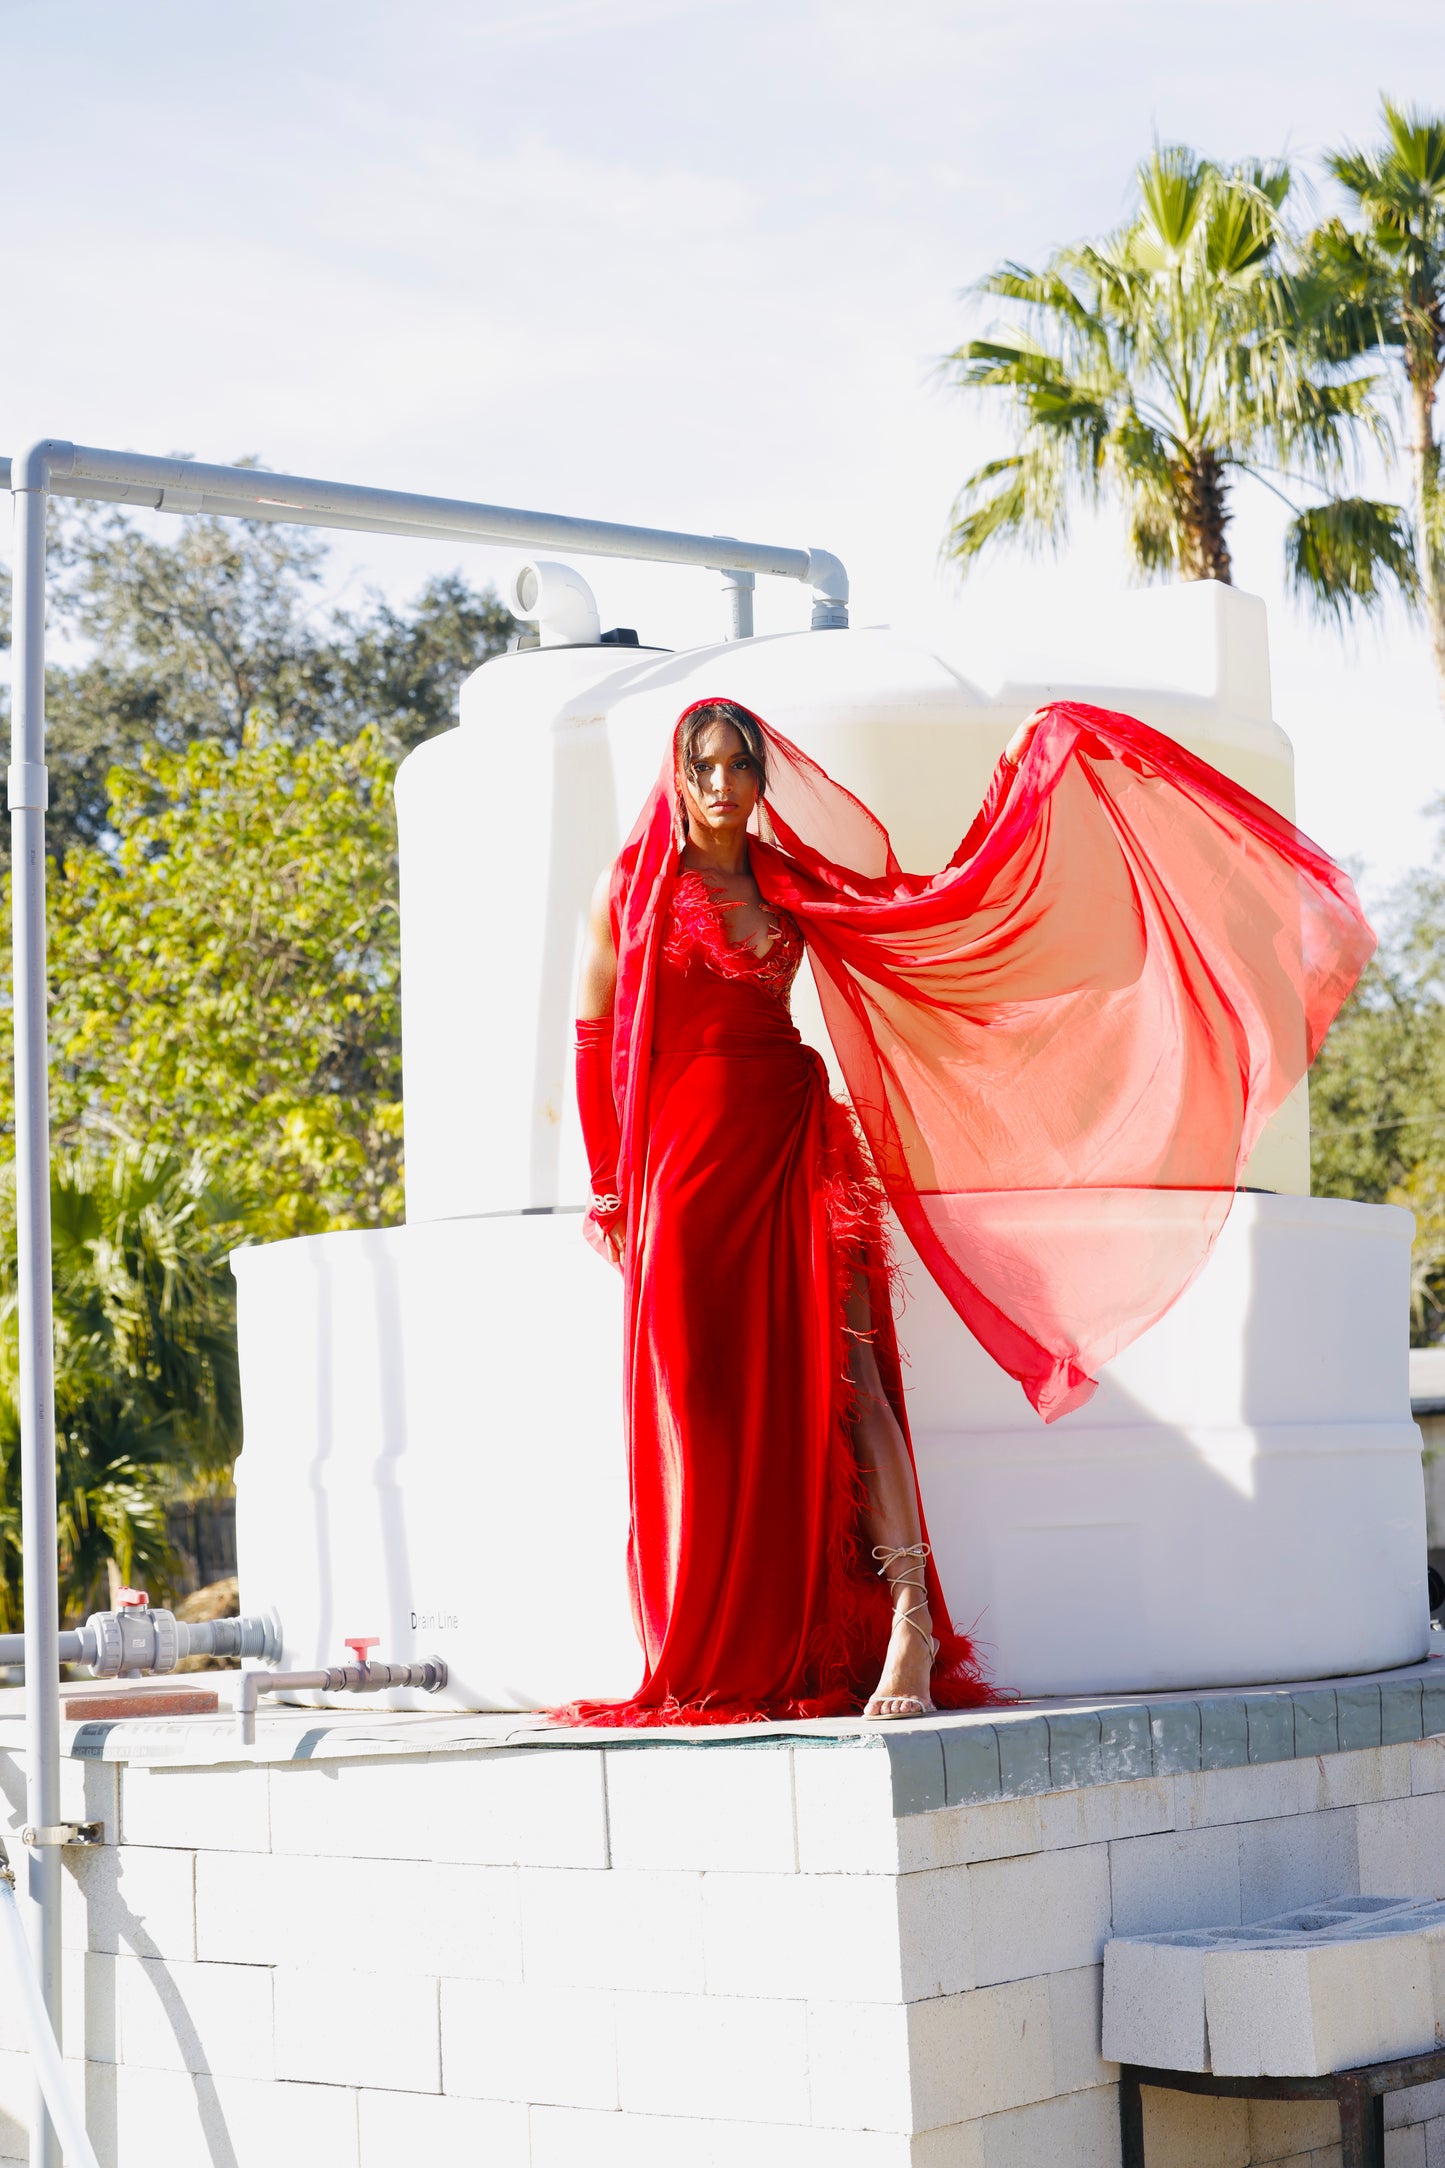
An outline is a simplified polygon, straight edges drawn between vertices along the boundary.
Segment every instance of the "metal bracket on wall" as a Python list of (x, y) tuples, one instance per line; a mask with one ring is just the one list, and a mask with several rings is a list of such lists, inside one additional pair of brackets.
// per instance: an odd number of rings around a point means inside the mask
[(102, 1846), (105, 1840), (103, 1821), (84, 1823), (66, 1822), (52, 1825), (24, 1827), (19, 1834), (22, 1844), (31, 1849), (71, 1846)]

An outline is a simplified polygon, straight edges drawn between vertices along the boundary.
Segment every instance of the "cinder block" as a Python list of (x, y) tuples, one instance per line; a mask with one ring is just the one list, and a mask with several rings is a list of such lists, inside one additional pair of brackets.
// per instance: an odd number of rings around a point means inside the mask
[(958, 2123), (1051, 2097), (1054, 2089), (1053, 2050), (1048, 1980), (1035, 1977), (909, 2006), (908, 2029), (912, 2068), (913, 2129), (922, 2131)]
[(615, 1997), (608, 1991), (517, 1986), (473, 1981), (441, 1981), (442, 2090), (457, 2097), (614, 2109), (618, 2106)]
[(454, 1755), (278, 1764), (270, 1769), (271, 1842), (276, 1853), (435, 1861), (479, 1865), (529, 1865), (601, 1868), (608, 1866), (602, 1749), (528, 1747)]
[(1421, 2052), (1435, 2043), (1429, 1951), (1419, 1935), (1393, 1935), (1324, 1942), (1308, 1947), (1214, 1949), (1206, 1953), (1204, 1966), (1206, 2011), (1212, 2066), (1216, 2073), (1238, 2075), (1308, 2075)]
[(967, 1991), (976, 1984), (972, 1912), (972, 1884), (968, 1870), (961, 1867), (902, 1877), (897, 1886), (897, 1929), (901, 1954), (901, 1996), (906, 2003)]
[(1410, 1795), (1410, 1751), (1408, 1745), (1396, 1744), (1322, 1757), (1305, 1766), (1313, 1771), (1316, 1784), (1315, 1808), (1319, 1809), (1376, 1802)]
[[(118, 2060), (119, 2032), (115, 1973), (118, 1960), (112, 1955), (66, 1951), (62, 1973), (62, 2046), (66, 2056), (108, 2065)], [(29, 2032), (19, 1996), (8, 1990), (0, 1995), (0, 2061), (7, 2055), (30, 2056)]]
[(1431, 2121), (1445, 2116), (1445, 2080), (1385, 2095), (1385, 2120), (1387, 2129), (1409, 2125), (1426, 2125)]
[(310, 2080), (321, 2070), (332, 2083), (357, 2086), (368, 2083), (385, 2090), (433, 2092), (441, 2089), (436, 1981), (418, 1976), (322, 1967), (277, 1967), (274, 1977), (276, 2074), (281, 2079)]
[(982, 1863), (968, 1868), (973, 1913), (975, 1973), (980, 1986), (1098, 1963), (1110, 1928), (1109, 1847), (1098, 1845), (998, 1862)]
[[(712, 1995), (873, 2002), (902, 2000), (903, 1960), (899, 1878), (878, 1876), (793, 1876), (717, 1874), (703, 1877), (702, 1912), (706, 1991)], [(968, 1940), (966, 1869), (948, 1870), (952, 1883), (963, 1885), (965, 1964), (972, 1958)], [(924, 1875), (907, 1878), (929, 1890), (940, 1878)]]
[(1055, 2092), (1061, 2094), (1113, 2083), (1118, 2075), (1117, 2065), (1103, 2057), (1102, 2043), (1103, 1966), (1099, 1965), (1050, 1975), (1049, 1990)]
[(1169, 1776), (1197, 1771), (1201, 1765), (1201, 1712), (1198, 1703), (1186, 1702), (1151, 1703), (1149, 1711), (1154, 1767), (1156, 1776)]
[(210, 1769), (173, 1769), (127, 1764), (122, 1771), (120, 1841), (129, 1846), (205, 1849), (209, 1851), (267, 1851), (270, 1845), (268, 1768), (261, 1764)]
[[(921, 1872), (1036, 1851), (1042, 1848), (1042, 1813), (1052, 1802), (1050, 1794), (990, 1802), (911, 1817), (895, 1824), (898, 1868), (905, 1873)], [(802, 1796), (800, 1792), (800, 1863), (807, 1864), (802, 1848)]]
[[(980, 2127), (984, 2168), (1039, 2168), (1043, 2162), (1073, 2168), (1119, 2168), (1119, 2125), (1116, 2087), (1108, 2086), (1020, 2108), (987, 2118)], [(1154, 2168), (1154, 2153), (1150, 2150), (1150, 2168)]]
[(900, 1818), (942, 1809), (947, 1802), (942, 1740), (939, 1731), (931, 1726), (918, 1728), (890, 1727), (883, 1732), (883, 1744), (888, 1754), (895, 1815)]
[(1200, 1702), (1201, 1732), (1200, 1766), (1203, 1771), (1237, 1767), (1250, 1762), (1246, 1703), (1242, 1697), (1213, 1696)]
[[(799, 1746), (791, 1755), (796, 1803), (796, 1863), (804, 1873), (897, 1873), (900, 1865), (900, 1848), (904, 1843), (930, 1854), (940, 1824), (957, 1821), (953, 1811), (909, 1818), (900, 1824), (893, 1813), (890, 1765), (885, 1753), (873, 1749), (830, 1751)], [(767, 1805), (777, 1860), (782, 1858), (781, 1836), (777, 1826), (778, 1801), (771, 1797)]]
[[(60, 1768), (60, 1815), (66, 1819), (104, 1822), (107, 1842), (118, 1841), (118, 1764), (62, 1757)], [(7, 1839), (31, 1821), (26, 1794), (27, 1758), (22, 1752), (0, 1750), (0, 1834)]]
[(1425, 2126), (1416, 2125), (1387, 2129), (1385, 2143), (1385, 2168), (1428, 2168), (1428, 2156)]
[(1317, 1903), (1329, 1896), (1359, 1892), (1356, 1809), (1350, 1808), (1256, 1823), (1240, 1828), (1241, 1916), (1246, 1923), (1301, 1905)]
[(1256, 2101), (1248, 2103), (1250, 2159), (1253, 2164), (1285, 2162), (1292, 2157), (1339, 2144), (1339, 2111), (1332, 2100), (1301, 2102)]
[(915, 2116), (912, 2059), (913, 2019), (918, 2011), (950, 2009), (965, 1997), (907, 2008), (895, 2002), (877, 2004), (816, 2002), (807, 2007), (807, 2049), (811, 2118), (813, 2126), (906, 2133), (921, 2127)]
[(1174, 1809), (1171, 1779), (1137, 1779), (1129, 1782), (1100, 1784), (1044, 1796), (1037, 1801), (1041, 1849), (1051, 1850), (1164, 1832), (1174, 1827)]
[(909, 2168), (984, 2168), (983, 2132), (985, 2125), (980, 2121), (970, 2121), (919, 2134), (912, 2139), (907, 2157)]
[(1058, 1790), (1100, 1785), (1102, 1779), (1100, 1718), (1095, 1712), (1079, 1711), (1048, 1717), (1051, 1789)]
[[(515, 1869), (520, 1906), (524, 1974), (529, 1984), (702, 1993), (704, 1987), (702, 1877), (694, 1873), (617, 1870), (601, 1874), (570, 1869)], [(765, 1882), (770, 1892), (776, 1889), (775, 1877), (727, 1877), (725, 1882)], [(452, 1965), (436, 1965), (437, 1972), (451, 1973)], [(789, 1877), (789, 1887), (803, 1878)]]
[(120, 2014), (120, 2057), (129, 2066), (261, 2079), (275, 2076), (272, 1974), (268, 1967), (125, 1958), (116, 1959), (116, 1998)]
[(66, 1947), (153, 1957), (188, 1959), (195, 1956), (194, 1854), (189, 1852), (106, 1846), (94, 1849), (77, 1848), (65, 1854), (62, 1893), (62, 1930)]
[(616, 2007), (619, 2104), (626, 2112), (804, 2125), (810, 2120), (807, 2007), (803, 2002), (714, 1996), (620, 1995)]
[(1433, 1793), (1359, 1806), (1357, 1816), (1360, 1886), (1362, 1893), (1445, 1898), (1445, 1794)]
[(1250, 2159), (1248, 2104), (1145, 2087), (1142, 2098), (1146, 2158), (1150, 2168), (1199, 2168), (1245, 2168)]
[(0, 2161), (26, 2161), (28, 2157), (28, 2124), (34, 2081), (33, 2062), (28, 2052), (5, 2050), (0, 2052)]
[(1298, 1763), (1290, 1759), (1180, 1776), (1172, 1780), (1175, 1820), (1181, 1829), (1242, 1823), (1312, 1812), (1319, 1808), (1319, 1765), (1312, 1761)]
[(992, 1724), (974, 1720), (947, 1726), (940, 1734), (944, 1761), (946, 1802), (950, 1806), (969, 1805), (1000, 1800), (1001, 1778), (997, 1732)]
[(1000, 1757), (1000, 1789), (1003, 1797), (1021, 1797), (1047, 1792), (1051, 1785), (1048, 1721), (1040, 1716), (1000, 1714), (994, 1719)]
[(387, 1968), (408, 1973), (521, 1980), (522, 1972), (518, 1879), (531, 1870), (395, 1861), (368, 1862), (360, 1867), (345, 1858), (321, 1860), (288, 1855), (201, 1854), (197, 1866), (198, 1951), (202, 1959), (246, 1964), (351, 1965), (366, 1971)]
[(1185, 1934), (1149, 1940), (1115, 1939), (1106, 1946), (1103, 1970), (1102, 2053), (1114, 2062), (1129, 2062), (1156, 2068), (1201, 2071), (1209, 2068), (1204, 1986), (1204, 1958), (1210, 1943), (1204, 1934)]
[[(789, 1750), (741, 1747), (611, 1748), (606, 1755), (612, 1865), (654, 1869), (698, 1869), (785, 1873), (794, 1871), (797, 1859), (793, 1810), (793, 1755)], [(875, 1759), (888, 1782), (888, 1755), (871, 1745), (865, 1748), (811, 1749), (797, 1758), (825, 1762)]]
[(1120, 1840), (1110, 1846), (1113, 1931), (1122, 1935), (1230, 1924), (1240, 1920), (1239, 1832), (1232, 1826), (1223, 1825)]
[(357, 2116), (355, 2092), (341, 2085), (322, 2083), (274, 2083), (234, 2078), (217, 2078), (123, 2066), (116, 2073), (117, 2168), (154, 2168), (157, 2161), (234, 2163), (237, 2168), (279, 2168), (281, 2163), (324, 2162), (327, 2168), (357, 2168)]
[[(358, 2095), (360, 2168), (398, 2168), (406, 2162), (429, 2162), (443, 2168), (530, 2168), (529, 2110), (520, 2103), (490, 2103), (445, 2096), (363, 2090)], [(278, 2162), (275, 2168), (290, 2168), (288, 2163)]]
[[(531, 2112), (531, 2168), (700, 2168), (926, 2168), (907, 2135), (873, 2130), (855, 2131), (541, 2107)], [(977, 2157), (971, 2151), (948, 2155), (947, 2168), (981, 2168)]]
[(1349, 1752), (1381, 1746), (1382, 1740), (1381, 1688), (1376, 1684), (1336, 1688), (1335, 1693), (1340, 1752)]
[(1434, 2118), (1425, 2126), (1426, 2144), (1426, 2168), (1445, 2168), (1445, 2119)]
[(1410, 1748), (1410, 1790), (1421, 1795), (1445, 1790), (1445, 1738), (1427, 1738)]

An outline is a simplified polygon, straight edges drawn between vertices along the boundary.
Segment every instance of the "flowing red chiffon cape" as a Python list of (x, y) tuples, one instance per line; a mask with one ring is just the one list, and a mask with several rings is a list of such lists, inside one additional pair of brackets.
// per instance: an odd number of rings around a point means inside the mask
[[(1260, 1130), (1302, 1076), (1374, 946), (1347, 876), (1280, 814), (1160, 733), (1125, 715), (1067, 701), (1048, 708), (1018, 769), (1001, 764), (982, 809), (948, 865), (932, 877), (903, 872), (881, 823), (809, 758), (765, 724), (769, 785), (751, 861), (764, 899), (800, 925), (830, 1036), (879, 1179), (916, 1252), (974, 1335), (1049, 1422), (1087, 1401), (1099, 1367), (1164, 1313), (1203, 1265)], [(646, 1185), (658, 962), (679, 868), (672, 747), (656, 786), (615, 866), (611, 902), (619, 966), (611, 1060), (621, 1136), (619, 1178), (632, 1250)], [(672, 1485), (674, 1515), (686, 1514), (686, 1469), (639, 1470), (634, 1452), (634, 1589), (649, 1569), (637, 1556), (639, 1484)], [(681, 1714), (654, 1666), (633, 1711)], [(902, 1420), (891, 1336), (874, 1298), (881, 1371)], [(741, 1633), (747, 1584), (761, 1562), (740, 1556), (733, 1579)], [(958, 1697), (978, 1698), (977, 1680), (959, 1644)], [(629, 1394), (641, 1341), (629, 1314)], [(947, 1612), (931, 1572), (936, 1628)]]

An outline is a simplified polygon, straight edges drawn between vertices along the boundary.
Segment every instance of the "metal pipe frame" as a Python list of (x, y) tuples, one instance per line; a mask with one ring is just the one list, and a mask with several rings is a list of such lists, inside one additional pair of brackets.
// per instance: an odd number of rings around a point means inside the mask
[[(49, 1163), (45, 826), (47, 795), (44, 740), (47, 460), (40, 451), (17, 462), (11, 483), (15, 507), (11, 759), (7, 780), (11, 820), (20, 1424), (21, 1429), (27, 1823), (40, 1829), (60, 1823), (59, 1621)], [(42, 1998), (58, 2042), (61, 2035), (61, 1854), (56, 1847), (29, 1848), (26, 1889), (32, 1910), (32, 1942)], [(31, 2107), (31, 2158), (36, 2168), (62, 2168), (59, 2140), (37, 2081)]]
[(43, 439), (16, 466), (44, 467), (52, 494), (185, 514), (199, 513), (433, 539), (487, 543), (530, 549), (539, 547), (796, 580), (814, 590), (813, 630), (846, 627), (849, 590), (846, 569), (832, 553), (611, 523), (273, 473), (264, 470), (134, 454)]
[[(12, 461), (0, 457), (0, 487), (12, 490), (15, 512), (12, 748), (7, 780), (11, 821), (19, 1323), (28, 1824), (40, 1833), (60, 1824), (60, 1668), (49, 1161), (45, 852), (45, 630), (47, 509), (50, 495), (153, 509), (520, 548), (551, 547), (577, 553), (683, 565), (723, 572), (731, 638), (752, 637), (752, 596), (757, 574), (795, 580), (813, 589), (812, 629), (847, 627), (849, 586), (846, 569), (832, 553), (615, 524), (173, 458), (165, 459), (44, 439)], [(32, 1939), (41, 1992), (57, 2038), (61, 2032), (61, 1858), (58, 1846), (30, 1847), (26, 1890), (33, 1910)], [(32, 2168), (61, 2168), (60, 2142), (37, 2084), (31, 2126)]]

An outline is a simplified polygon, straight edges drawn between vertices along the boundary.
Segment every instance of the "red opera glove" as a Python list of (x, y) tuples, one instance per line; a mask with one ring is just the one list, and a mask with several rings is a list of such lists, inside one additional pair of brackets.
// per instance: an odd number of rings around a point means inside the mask
[(608, 1237), (622, 1214), (622, 1201), (618, 1192), (618, 1165), (621, 1137), (611, 1078), (613, 1020), (611, 1015), (601, 1019), (576, 1019), (576, 1093), (591, 1182), (592, 1200), (583, 1228), (589, 1243), (612, 1262), (617, 1262), (616, 1250)]

